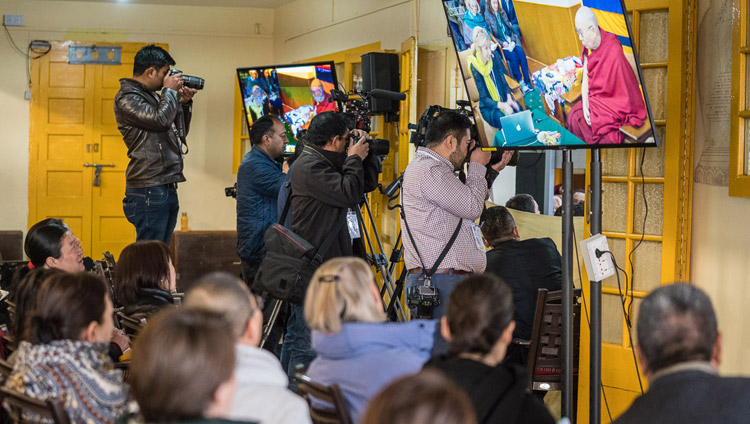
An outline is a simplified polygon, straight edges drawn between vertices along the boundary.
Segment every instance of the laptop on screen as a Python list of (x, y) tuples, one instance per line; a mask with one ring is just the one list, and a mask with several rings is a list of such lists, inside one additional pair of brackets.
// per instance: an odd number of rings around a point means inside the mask
[(522, 144), (526, 144), (532, 140), (536, 140), (536, 135), (533, 123), (532, 113), (530, 110), (527, 110), (505, 116), (500, 118), (501, 128), (505, 141), (504, 146), (510, 146)]

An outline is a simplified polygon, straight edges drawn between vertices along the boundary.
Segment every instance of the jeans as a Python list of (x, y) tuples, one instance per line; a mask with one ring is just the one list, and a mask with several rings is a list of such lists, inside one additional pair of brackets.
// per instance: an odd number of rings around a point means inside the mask
[(175, 227), (179, 210), (179, 203), (177, 195), (176, 183), (144, 188), (126, 188), (123, 204), (123, 211), (129, 222), (135, 226), (137, 234), (136, 240), (160, 240), (168, 245)]
[[(466, 276), (464, 275), (459, 275), (450, 273), (452, 274), (434, 274), (431, 278), (431, 285), (438, 289), (438, 297), (440, 304), (434, 307), (432, 319), (440, 319), (445, 313), (449, 295), (455, 285)], [(408, 294), (408, 288), (414, 286), (422, 284), (420, 280), (421, 274), (408, 274), (406, 278), (405, 288)], [(416, 308), (410, 307), (411, 314), (413, 320), (416, 316)]]
[(531, 83), (527, 59), (524, 50), (518, 44), (513, 51), (509, 52), (506, 50), (502, 50), (507, 60), (513, 78), (519, 82), (524, 81), (527, 83)]
[(296, 365), (301, 364), (305, 370), (316, 356), (316, 354), (311, 346), (311, 333), (304, 320), (303, 309), (303, 305), (290, 304), (290, 312), (287, 321), (287, 330), (283, 342), (280, 361), (281, 359), (282, 368), (286, 370), (290, 380), (290, 385), (294, 388), (294, 376), (296, 369)]

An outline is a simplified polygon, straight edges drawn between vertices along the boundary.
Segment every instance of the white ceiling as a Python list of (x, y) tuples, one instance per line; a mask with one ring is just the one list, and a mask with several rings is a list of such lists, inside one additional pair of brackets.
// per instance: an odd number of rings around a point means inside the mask
[(152, 4), (163, 5), (186, 6), (228, 7), (266, 8), (275, 8), (282, 5), (290, 3), (295, 0), (49, 0), (52, 1), (69, 1), (88, 2), (109, 3), (132, 4)]

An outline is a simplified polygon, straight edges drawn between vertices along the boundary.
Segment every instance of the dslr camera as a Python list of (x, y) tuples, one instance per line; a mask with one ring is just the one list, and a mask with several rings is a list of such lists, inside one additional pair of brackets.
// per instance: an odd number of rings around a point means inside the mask
[[(369, 144), (371, 154), (379, 156), (388, 156), (390, 148), (390, 144), (389, 140), (376, 138), (373, 138), (365, 141)], [(349, 139), (349, 146), (357, 143), (358, 137), (351, 135)]]
[(433, 319), (434, 307), (440, 305), (439, 291), (436, 286), (418, 285), (407, 288), (407, 303), (409, 307), (416, 308), (417, 312), (415, 318), (422, 319)]
[[(203, 78), (183, 74), (182, 78), (183, 80), (183, 85), (190, 88), (198, 90), (203, 90), (205, 81)], [(170, 75), (174, 75), (182, 73), (182, 71), (175, 69), (170, 69)]]

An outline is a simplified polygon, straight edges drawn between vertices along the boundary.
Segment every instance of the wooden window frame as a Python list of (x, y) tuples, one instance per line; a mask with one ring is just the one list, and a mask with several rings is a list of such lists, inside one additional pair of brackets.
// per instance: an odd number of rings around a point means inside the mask
[(750, 168), (746, 171), (744, 166), (748, 153), (745, 147), (746, 142), (744, 128), (746, 120), (750, 120), (750, 109), (746, 106), (749, 99), (746, 94), (747, 84), (747, 60), (750, 55), (750, 43), (748, 43), (748, 1), (734, 0), (733, 5), (735, 10), (739, 11), (739, 16), (733, 21), (732, 46), (732, 77), (731, 92), (737, 94), (731, 98), (731, 107), (729, 181), (729, 195), (735, 197), (750, 197)]

